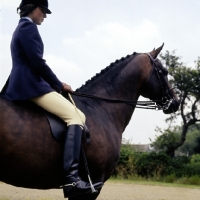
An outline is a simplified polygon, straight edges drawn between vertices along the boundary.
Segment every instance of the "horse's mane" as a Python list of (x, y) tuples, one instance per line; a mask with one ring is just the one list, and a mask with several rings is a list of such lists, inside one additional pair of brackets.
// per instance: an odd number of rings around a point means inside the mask
[(128, 59), (133, 58), (139, 53), (134, 52), (133, 54), (129, 55), (125, 56), (127, 57), (122, 57), (122, 58), (118, 60), (118, 59), (114, 62), (110, 63), (110, 65), (100, 71), (100, 73), (98, 73), (90, 79), (85, 82), (85, 84), (84, 84), (79, 88), (76, 89), (76, 93), (77, 92), (84, 88), (88, 86), (88, 84), (89, 84), (95, 80), (99, 77), (107, 72), (112, 68), (116, 66), (116, 64), (118, 64), (127, 60)]

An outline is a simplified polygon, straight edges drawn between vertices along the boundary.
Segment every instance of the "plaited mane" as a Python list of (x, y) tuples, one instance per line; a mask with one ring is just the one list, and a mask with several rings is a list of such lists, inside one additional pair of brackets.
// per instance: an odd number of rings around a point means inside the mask
[(125, 56), (127, 57), (122, 57), (122, 58), (118, 60), (118, 59), (114, 62), (112, 63), (108, 66), (100, 71), (100, 73), (98, 73), (90, 79), (85, 82), (85, 84), (80, 87), (81, 88), (76, 89), (76, 93), (77, 92), (82, 89), (88, 86), (88, 84), (92, 83), (97, 78), (106, 73), (107, 71), (116, 66), (116, 64), (120, 64), (118, 63), (123, 62), (132, 57), (136, 57), (134, 56), (138, 54), (135, 52), (133, 54), (129, 55)]

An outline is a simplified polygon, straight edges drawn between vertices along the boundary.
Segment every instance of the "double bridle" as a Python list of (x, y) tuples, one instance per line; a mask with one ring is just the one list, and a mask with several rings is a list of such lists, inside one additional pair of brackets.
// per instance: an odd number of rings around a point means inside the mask
[(161, 85), (163, 95), (162, 99), (157, 101), (158, 100), (152, 100), (155, 102), (160, 103), (158, 102), (162, 103), (162, 107), (161, 105), (156, 105), (158, 108), (158, 110), (167, 110), (171, 104), (173, 102), (174, 98), (171, 93), (170, 91), (175, 88), (173, 87), (169, 88), (165, 78), (164, 77), (164, 76), (161, 69), (159, 69), (159, 68), (156, 64), (157, 57), (155, 60), (149, 53), (146, 53), (149, 57), (152, 63), (153, 67), (153, 69), (155, 69), (157, 77), (159, 81), (160, 87)]
[[(171, 94), (170, 91), (174, 88), (169, 88), (167, 84), (163, 74), (162, 75), (162, 70), (160, 70), (156, 64), (156, 60), (158, 59), (154, 59), (149, 53), (144, 53), (148, 55), (151, 61), (153, 66), (153, 70), (152, 71), (155, 69), (158, 80), (161, 87), (162, 88), (163, 96), (161, 100), (157, 100), (141, 101), (123, 100), (114, 99), (104, 98), (97, 96), (92, 95), (84, 93), (77, 92), (73, 92), (70, 94), (77, 96), (85, 97), (86, 98), (90, 98), (94, 99), (101, 100), (114, 103), (123, 103), (136, 106), (136, 108), (148, 109), (157, 110), (167, 110), (171, 104), (174, 99)], [(158, 104), (161, 103), (161, 105)]]

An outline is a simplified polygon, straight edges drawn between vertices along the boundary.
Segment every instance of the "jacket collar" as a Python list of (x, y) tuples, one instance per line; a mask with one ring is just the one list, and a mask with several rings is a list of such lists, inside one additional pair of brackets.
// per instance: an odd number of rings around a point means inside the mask
[(28, 19), (23, 17), (23, 19), (22, 17), (19, 21), (19, 23), (27, 21), (32, 22)]
[(26, 19), (32, 22), (34, 21), (29, 17), (25, 16), (27, 17), (22, 17), (22, 19)]

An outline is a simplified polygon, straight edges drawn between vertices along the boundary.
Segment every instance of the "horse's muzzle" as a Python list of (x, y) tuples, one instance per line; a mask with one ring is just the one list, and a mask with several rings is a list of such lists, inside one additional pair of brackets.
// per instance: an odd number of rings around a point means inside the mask
[(166, 114), (168, 114), (176, 112), (179, 108), (180, 104), (180, 101), (178, 100), (173, 99), (168, 109), (162, 111)]

